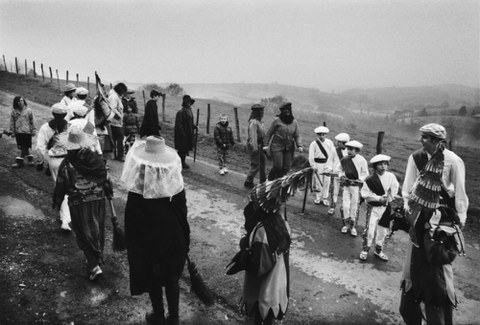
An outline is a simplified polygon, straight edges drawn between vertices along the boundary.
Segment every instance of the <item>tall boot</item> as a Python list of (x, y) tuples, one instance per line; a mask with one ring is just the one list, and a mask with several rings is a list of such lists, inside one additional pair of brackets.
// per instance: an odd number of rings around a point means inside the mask
[(24, 167), (24, 158), (20, 157), (16, 157), (15, 160), (16, 162), (10, 167), (15, 168), (20, 168)]
[(179, 284), (177, 280), (175, 282), (167, 284), (165, 288), (167, 301), (168, 305), (168, 311), (167, 324), (171, 325), (175, 325), (179, 324)]

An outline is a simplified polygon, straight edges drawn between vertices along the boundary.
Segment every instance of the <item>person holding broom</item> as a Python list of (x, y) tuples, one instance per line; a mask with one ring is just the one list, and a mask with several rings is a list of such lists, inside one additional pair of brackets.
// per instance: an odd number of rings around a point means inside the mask
[(98, 153), (91, 150), (95, 145), (97, 141), (96, 137), (83, 131), (80, 126), (72, 126), (67, 133), (62, 133), (59, 142), (63, 143), (67, 153), (60, 165), (53, 197), (53, 208), (59, 209), (65, 195), (68, 195), (68, 205), (70, 210), (72, 231), (74, 231), (77, 243), (85, 255), (89, 279), (94, 282), (103, 272), (101, 267), (104, 263), (103, 254), (105, 234), (106, 199), (112, 200), (113, 194), (112, 184), (108, 176), (104, 161)]
[[(149, 294), (153, 311), (146, 314), (146, 320), (148, 324), (179, 324), (179, 280), (183, 270), (189, 249), (190, 239), (190, 228), (187, 219), (187, 208), (182, 171), (182, 163), (180, 157), (174, 149), (165, 145), (165, 140), (158, 136), (149, 136), (144, 140), (137, 140), (127, 154), (121, 178), (129, 192), (125, 212), (125, 231), (127, 251), (130, 273), (130, 290), (132, 295)], [(168, 306), (168, 316), (166, 320), (163, 300), (163, 288), (165, 288), (165, 294)]]

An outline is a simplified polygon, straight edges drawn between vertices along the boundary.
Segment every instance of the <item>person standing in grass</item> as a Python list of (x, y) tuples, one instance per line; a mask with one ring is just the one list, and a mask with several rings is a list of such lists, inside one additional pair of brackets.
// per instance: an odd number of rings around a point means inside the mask
[(259, 182), (262, 183), (266, 181), (266, 169), (265, 171), (266, 155), (264, 149), (263, 151), (265, 132), (265, 127), (263, 121), (265, 105), (255, 104), (251, 108), (251, 113), (249, 119), (247, 147), (250, 154), (250, 168), (245, 181), (244, 186), (248, 188), (253, 188), (255, 175), (259, 172)]
[(32, 147), (32, 139), (36, 133), (36, 128), (34, 118), (33, 110), (29, 108), (25, 99), (20, 96), (16, 96), (13, 101), (13, 108), (11, 112), (10, 125), (10, 133), (16, 138), (17, 147), (20, 151), (20, 156), (15, 157), (15, 162), (12, 166), (12, 168), (19, 168), (24, 167), (26, 158), (29, 166), (35, 166), (34, 157), (30, 154), (30, 150)]
[(324, 126), (318, 126), (314, 131), (317, 135), (318, 138), (311, 143), (309, 147), (309, 160), (310, 166), (315, 168), (319, 176), (319, 179), (315, 177), (314, 180), (314, 184), (316, 193), (316, 197), (313, 204), (322, 204), (327, 207), (331, 204), (328, 201), (330, 182), (330, 175), (324, 175), (327, 173), (331, 173), (333, 169), (333, 163), (335, 152), (335, 147), (332, 141), (326, 137), (329, 132), (328, 128)]
[(334, 187), (333, 188), (331, 198), (330, 207), (328, 211), (328, 215), (333, 215), (335, 212), (336, 205), (338, 201), (338, 197), (340, 189), (339, 175), (342, 169), (340, 161), (344, 157), (348, 154), (345, 144), (350, 140), (350, 136), (346, 133), (340, 133), (335, 137), (336, 143), (335, 152), (333, 162), (333, 171), (332, 173), (334, 176), (332, 180), (333, 184), (330, 185)]
[(225, 114), (221, 114), (219, 117), (219, 121), (215, 127), (214, 132), (214, 137), (217, 148), (217, 154), (219, 166), (219, 172), (221, 176), (228, 172), (227, 164), (228, 156), (228, 152), (229, 148), (235, 144), (233, 136), (233, 132), (231, 128), (228, 124), (228, 116)]
[(340, 181), (343, 185), (343, 225), (341, 232), (345, 234), (350, 231), (351, 236), (357, 236), (356, 223), (358, 220), (358, 211), (360, 199), (360, 189), (364, 181), (369, 175), (368, 164), (364, 157), (359, 154), (360, 150), (364, 146), (356, 140), (352, 140), (346, 143), (346, 147), (348, 151), (348, 155), (341, 159), (342, 170), (340, 178)]
[(194, 123), (194, 119), (191, 106), (196, 101), (188, 95), (184, 95), (182, 101), (182, 107), (176, 114), (174, 132), (174, 139), (175, 147), (181, 159), (183, 169), (189, 169), (190, 167), (186, 164), (185, 160), (189, 153), (194, 147), (194, 131), (198, 128)]
[(376, 173), (366, 178), (363, 186), (361, 190), (361, 195), (367, 203), (367, 220), (366, 227), (363, 234), (363, 248), (359, 256), (360, 260), (367, 260), (369, 251), (375, 236), (375, 245), (374, 256), (384, 261), (388, 261), (388, 257), (383, 251), (383, 244), (389, 230), (391, 211), (391, 206), (390, 204), (398, 193), (399, 187), (398, 181), (393, 173), (387, 171), (391, 157), (382, 154), (378, 154), (369, 161)]
[(287, 174), (291, 168), (296, 148), (301, 152), (303, 152), (303, 150), (298, 123), (292, 113), (292, 104), (288, 102), (280, 106), (280, 113), (276, 119), (272, 123), (265, 137), (265, 144), (264, 150), (269, 150), (273, 161), (273, 166), (268, 175), (268, 180), (273, 180), (281, 177)]
[(145, 110), (143, 120), (141, 125), (139, 133), (140, 137), (145, 137), (153, 135), (154, 136), (160, 136), (161, 128), (158, 115), (158, 106), (157, 104), (158, 100), (163, 94), (156, 90), (151, 90), (150, 95), (151, 99), (146, 103)]

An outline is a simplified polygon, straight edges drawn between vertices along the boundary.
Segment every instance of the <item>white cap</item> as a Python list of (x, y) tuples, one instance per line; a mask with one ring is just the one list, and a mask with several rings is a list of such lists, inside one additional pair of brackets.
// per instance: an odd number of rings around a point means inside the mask
[(89, 93), (87, 89), (83, 87), (78, 87), (76, 90), (76, 94), (79, 95), (88, 95), (88, 93)]
[(320, 126), (316, 128), (315, 127), (314, 131), (316, 134), (323, 133), (325, 134), (329, 133), (329, 129), (327, 127), (323, 126)]
[(68, 105), (68, 109), (70, 109), (75, 115), (83, 117), (84, 116), (87, 114), (88, 109), (87, 107), (83, 105), (82, 101), (74, 101)]
[(68, 112), (67, 106), (62, 103), (57, 103), (51, 106), (51, 112), (57, 114), (67, 114)]
[(381, 154), (377, 154), (379, 155), (376, 155), (370, 159), (370, 164), (372, 164), (380, 162), (386, 162), (390, 161), (391, 157), (387, 155)]
[(346, 142), (350, 141), (350, 136), (346, 133), (339, 133), (339, 134), (335, 136), (335, 140), (342, 142)]
[(347, 147), (352, 147), (360, 149), (364, 146), (359, 142), (355, 140), (350, 140), (352, 141), (348, 141), (345, 145)]

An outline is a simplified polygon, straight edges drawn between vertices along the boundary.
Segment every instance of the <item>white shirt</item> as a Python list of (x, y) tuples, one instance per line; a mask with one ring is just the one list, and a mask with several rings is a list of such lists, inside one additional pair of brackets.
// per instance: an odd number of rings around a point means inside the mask
[[(330, 139), (325, 138), (323, 142), (318, 139), (321, 143), (329, 157), (325, 157), (325, 156), (319, 147), (316, 141), (311, 142), (309, 149), (309, 161), (310, 165), (316, 167), (321, 172), (331, 172), (333, 169), (333, 165), (334, 157), (336, 156), (335, 147), (333, 143)], [(324, 163), (317, 163), (313, 160), (316, 158), (327, 158), (327, 161)]]
[[(399, 183), (395, 175), (391, 172), (385, 171), (386, 172), (382, 175), (377, 174), (380, 180), (386, 196), (387, 198), (387, 202), (392, 202), (394, 198), (397, 194), (399, 189)], [(368, 202), (378, 202), (383, 197), (376, 194), (369, 188), (368, 183), (365, 182), (361, 190), (361, 196)]]
[(120, 97), (114, 89), (111, 89), (108, 96), (108, 101), (109, 106), (114, 114), (116, 115), (111, 121), (111, 126), (119, 127), (123, 127), (123, 106), (122, 101)]
[(47, 146), (49, 141), (55, 133), (55, 131), (49, 126), (48, 122), (43, 124), (40, 128), (38, 132), (36, 146), (37, 144), (37, 150), (43, 157), (44, 161), (48, 161), (48, 159), (49, 159)]
[[(340, 161), (341, 158), (338, 155), (336, 148), (335, 148), (334, 152), (333, 163), (333, 172), (338, 174), (339, 173), (343, 170), (342, 169)], [(345, 147), (344, 149), (341, 149), (343, 156), (342, 158), (348, 155), (348, 151)]]
[[(451, 197), (455, 197), (455, 206), (462, 225), (466, 221), (469, 202), (466, 192), (465, 185), (465, 168), (463, 160), (453, 152), (447, 149), (444, 149), (444, 165), (442, 178), (442, 182), (446, 189), (449, 196)], [(416, 184), (415, 184), (420, 173), (415, 163), (412, 155), (410, 155), (407, 164), (402, 190), (402, 194), (404, 201), (404, 205), (407, 205), (409, 197), (413, 190)], [(429, 160), (432, 156), (427, 153)]]

